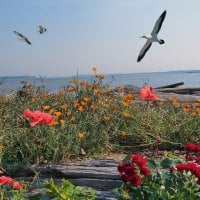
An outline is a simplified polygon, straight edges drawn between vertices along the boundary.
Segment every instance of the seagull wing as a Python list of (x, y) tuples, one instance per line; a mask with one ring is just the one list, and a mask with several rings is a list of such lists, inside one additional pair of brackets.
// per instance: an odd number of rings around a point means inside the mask
[(27, 37), (26, 37), (22, 34), (16, 31), (13, 32), (18, 35), (20, 37), (30, 45), (31, 45), (31, 43), (28, 39)]
[(31, 42), (27, 39), (29, 38), (24, 37), (24, 39), (30, 46), (31, 44)]
[(152, 44), (152, 42), (148, 41), (146, 41), (145, 45), (143, 47), (140, 51), (139, 55), (137, 59), (137, 62), (140, 62), (145, 55), (147, 51), (148, 51)]
[(16, 31), (13, 32), (18, 35), (20, 37), (25, 38), (23, 37), (25, 36), (20, 33)]
[(157, 34), (160, 30), (163, 22), (165, 18), (167, 11), (165, 10), (158, 19), (155, 24), (153, 29), (151, 33), (153, 36), (153, 34)]

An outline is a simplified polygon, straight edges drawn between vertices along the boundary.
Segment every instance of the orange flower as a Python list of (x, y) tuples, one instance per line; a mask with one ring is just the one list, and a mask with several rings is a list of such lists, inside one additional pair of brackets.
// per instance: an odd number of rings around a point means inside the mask
[(183, 106), (189, 108), (190, 106), (189, 102), (185, 102), (184, 101)]
[(99, 91), (99, 89), (98, 88), (94, 88), (93, 91), (96, 95)]
[(78, 136), (80, 139), (81, 139), (85, 137), (84, 133), (80, 132), (79, 131)]
[(126, 94), (123, 96), (123, 100), (128, 101), (132, 102), (130, 101), (134, 100), (135, 96), (135, 94)]
[(122, 102), (123, 106), (128, 107), (129, 105), (129, 103), (125, 101)]
[(86, 102), (90, 101), (90, 98), (86, 97), (85, 97), (82, 99)]
[(104, 121), (109, 121), (110, 119), (110, 117), (106, 115), (104, 115), (103, 118)]
[(82, 101), (79, 103), (83, 106), (87, 105), (87, 102), (83, 101)]
[(102, 75), (96, 75), (96, 77), (99, 81), (100, 80), (104, 79), (104, 76)]
[(95, 67), (92, 68), (92, 69), (95, 74), (97, 72), (97, 68)]
[(62, 109), (67, 109), (68, 107), (68, 105), (66, 104), (64, 104), (60, 106)]
[(129, 113), (125, 112), (122, 113), (124, 117), (130, 117)]
[(172, 102), (173, 105), (177, 107), (181, 104), (175, 100), (175, 101)]
[(49, 105), (44, 105), (46, 106), (42, 106), (43, 110), (47, 110), (51, 108), (50, 107)]
[(75, 117), (72, 116), (70, 120), (71, 122), (75, 122), (76, 121)]
[(145, 86), (141, 89), (140, 90), (140, 98), (145, 101), (151, 101), (158, 100), (158, 98), (154, 92), (153, 94), (152, 87), (146, 86)]
[(63, 96), (64, 95), (62, 91), (60, 90), (59, 89), (58, 94), (59, 96)]
[(164, 101), (159, 101), (158, 104), (159, 106), (163, 106), (164, 105)]
[(109, 108), (109, 104), (104, 104), (105, 109), (106, 108)]
[(66, 113), (68, 117), (69, 116), (71, 115), (71, 111), (69, 111)]
[(56, 117), (59, 117), (63, 114), (61, 112), (57, 111), (54, 112), (54, 113)]
[(182, 112), (189, 112), (191, 110), (189, 108), (185, 107), (184, 106), (182, 110), (184, 111)]
[(75, 99), (73, 102), (73, 106), (76, 107), (78, 107), (80, 105)]
[(64, 124), (65, 122), (65, 120), (61, 119), (60, 122), (60, 124)]
[(78, 109), (81, 113), (84, 109), (83, 106), (78, 106)]
[(193, 107), (198, 108), (200, 107), (200, 106), (199, 102), (195, 102), (194, 104), (193, 102)]
[(90, 84), (89, 83), (85, 83), (83, 87), (86, 89), (89, 89), (90, 88)]
[(94, 105), (91, 105), (91, 108), (93, 111), (97, 109), (98, 107)]
[(177, 100), (176, 99), (175, 97), (174, 97), (169, 97), (168, 100), (172, 102)]
[(121, 135), (124, 136), (126, 136), (127, 135), (126, 131), (121, 131)]
[(79, 84), (80, 86), (84, 86), (85, 84), (85, 82), (84, 81), (80, 81)]
[(54, 126), (59, 125), (59, 122), (54, 120), (48, 125), (50, 126)]
[(103, 100), (102, 99), (98, 99), (98, 103), (101, 104), (103, 103)]

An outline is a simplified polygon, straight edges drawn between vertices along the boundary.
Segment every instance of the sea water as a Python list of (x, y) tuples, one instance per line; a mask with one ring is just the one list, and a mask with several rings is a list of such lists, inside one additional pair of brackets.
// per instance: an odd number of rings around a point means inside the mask
[[(104, 75), (103, 83), (108, 85), (112, 88), (125, 85), (133, 85), (137, 87), (142, 87), (145, 83), (153, 87), (158, 87), (172, 84), (180, 82), (184, 82), (183, 87), (200, 87), (200, 72), (180, 72), (176, 71), (174, 72), (163, 72), (141, 73), (118, 74), (110, 74)], [(3, 78), (3, 84), (0, 85), (0, 90), (11, 89), (11, 88), (16, 89), (20, 88), (22, 85), (21, 81), (25, 81), (29, 83), (33, 84), (37, 86), (44, 86), (51, 92), (55, 92), (64, 87), (68, 85), (70, 81), (73, 77), (59, 77), (49, 78), (23, 77), (1, 77), (0, 82)], [(95, 75), (79, 75), (74, 77), (80, 81), (86, 81), (90, 83), (95, 79)]]

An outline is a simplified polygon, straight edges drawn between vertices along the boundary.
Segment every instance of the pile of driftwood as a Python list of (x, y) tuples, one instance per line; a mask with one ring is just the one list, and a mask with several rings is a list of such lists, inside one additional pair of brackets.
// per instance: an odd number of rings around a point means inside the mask
[[(200, 100), (200, 88), (194, 87), (183, 87), (184, 83), (185, 82), (180, 82), (172, 84), (153, 88), (154, 92), (158, 95), (161, 100), (166, 100), (170, 97), (174, 97), (178, 100), (182, 101), (186, 101), (193, 102), (198, 100), (199, 98)], [(132, 85), (125, 85), (121, 87), (124, 89), (124, 93), (128, 94), (129, 93), (135, 94), (139, 94), (139, 92), (140, 88)]]

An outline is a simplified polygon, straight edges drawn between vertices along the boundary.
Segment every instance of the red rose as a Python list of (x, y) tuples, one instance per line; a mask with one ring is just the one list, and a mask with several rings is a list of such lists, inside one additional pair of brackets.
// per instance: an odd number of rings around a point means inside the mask
[(140, 175), (134, 174), (129, 181), (130, 181), (131, 186), (136, 187), (138, 187), (141, 183), (141, 177), (139, 176)]
[(141, 168), (146, 166), (146, 161), (143, 157), (138, 154), (133, 154), (131, 157), (131, 162), (134, 164), (139, 165), (137, 166)]
[(128, 182), (128, 178), (129, 178), (126, 174), (122, 174), (121, 177), (121, 178), (124, 183)]
[(190, 161), (194, 161), (196, 157), (193, 155), (189, 154), (185, 156), (186, 160)]
[(118, 164), (118, 168), (117, 166), (119, 172), (121, 173), (125, 172), (125, 171), (127, 167), (131, 167), (131, 164), (129, 163), (122, 162)]
[(198, 178), (200, 178), (200, 168), (198, 167), (197, 167), (193, 170), (193, 174)]
[(125, 173), (128, 177), (129, 177), (135, 174), (135, 169), (131, 166), (127, 167), (126, 166)]
[(184, 149), (187, 151), (200, 152), (200, 146), (192, 143), (187, 143), (189, 144), (184, 145)]
[(148, 176), (150, 173), (150, 172), (149, 168), (145, 167), (144, 167), (140, 168), (141, 175), (142, 173), (144, 176)]
[(196, 161), (199, 165), (200, 161), (200, 157), (199, 155), (196, 159)]

